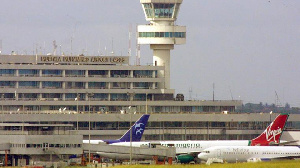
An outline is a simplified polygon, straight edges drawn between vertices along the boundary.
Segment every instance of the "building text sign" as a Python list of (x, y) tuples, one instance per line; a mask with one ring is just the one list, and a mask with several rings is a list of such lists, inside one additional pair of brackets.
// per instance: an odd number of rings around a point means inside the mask
[(42, 63), (75, 63), (94, 64), (128, 64), (129, 60), (129, 57), (127, 56), (86, 56), (40, 56), (39, 62)]

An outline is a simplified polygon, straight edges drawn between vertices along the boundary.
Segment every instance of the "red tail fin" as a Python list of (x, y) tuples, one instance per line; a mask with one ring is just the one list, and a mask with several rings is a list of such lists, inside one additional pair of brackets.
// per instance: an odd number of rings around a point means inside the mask
[(279, 141), (284, 128), (284, 127), (289, 115), (287, 114), (279, 114), (275, 119), (267, 128), (263, 133), (254, 139), (251, 140), (251, 146), (268, 146), (272, 144), (279, 144)]

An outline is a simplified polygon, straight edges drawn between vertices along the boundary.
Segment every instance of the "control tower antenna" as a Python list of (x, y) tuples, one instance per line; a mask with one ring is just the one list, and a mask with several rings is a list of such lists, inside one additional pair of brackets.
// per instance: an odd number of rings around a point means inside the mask
[[(129, 39), (128, 43), (129, 41), (128, 48), (128, 55), (130, 60), (131, 58), (131, 42), (132, 30), (132, 26), (130, 23), (129, 28), (129, 37), (128, 41)], [(130, 61), (129, 62), (130, 64)]]
[(2, 40), (0, 40), (0, 56), (2, 53)]
[(111, 53), (113, 57), (114, 54), (114, 39), (112, 37), (112, 52)]
[(99, 39), (98, 48), (98, 56), (103, 55), (99, 52), (101, 51), (100, 45), (101, 43)]
[(189, 90), (189, 100), (192, 100), (192, 94), (193, 90), (192, 92), (192, 87), (190, 87)]
[(53, 49), (54, 47), (53, 52), (54, 57), (56, 54), (57, 47), (56, 40), (54, 40), (53, 43)]
[(159, 70), (157, 73), (158, 78), (163, 78), (165, 81), (158, 83), (158, 89), (170, 89), (170, 50), (174, 49), (174, 45), (179, 44), (186, 44), (186, 26), (179, 26), (175, 25), (181, 4), (182, 4), (183, 0), (140, 0), (146, 19), (151, 24), (145, 25), (139, 25), (137, 30), (138, 32), (138, 44), (150, 44), (150, 47), (153, 51), (153, 64), (156, 66), (164, 66), (163, 70)]

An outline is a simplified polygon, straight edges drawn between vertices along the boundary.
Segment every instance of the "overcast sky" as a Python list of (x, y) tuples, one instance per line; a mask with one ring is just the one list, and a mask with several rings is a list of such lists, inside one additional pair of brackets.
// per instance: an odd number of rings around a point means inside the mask
[[(175, 46), (175, 48), (171, 53), (171, 88), (175, 89), (177, 93), (184, 93), (186, 98), (203, 100), (212, 99), (213, 83), (215, 84), (215, 99), (221, 100), (232, 99), (240, 99), (247, 103), (276, 103), (275, 90), (282, 105), (287, 103), (300, 107), (300, 0), (184, 0), (176, 24), (187, 26), (187, 44)], [(0, 13), (0, 39), (2, 43), (2, 54), (9, 54), (12, 50), (22, 54), (32, 54), (37, 47), (38, 53), (49, 53), (54, 51), (52, 43), (54, 39), (59, 47), (57, 53), (61, 51), (67, 54), (71, 54), (71, 39), (72, 37), (73, 54), (95, 55), (108, 53), (112, 51), (112, 40), (115, 55), (127, 55), (128, 47), (128, 31), (131, 24), (134, 30), (137, 24), (147, 24), (139, 0), (22, 0), (1, 0)], [(146, 44), (141, 47), (141, 65), (152, 63), (152, 52)], [(132, 63), (135, 58), (135, 41), (133, 37), (132, 44)]]

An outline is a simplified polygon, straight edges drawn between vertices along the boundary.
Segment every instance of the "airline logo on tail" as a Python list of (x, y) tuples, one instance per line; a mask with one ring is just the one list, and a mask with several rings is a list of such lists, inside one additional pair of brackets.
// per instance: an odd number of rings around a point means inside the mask
[(279, 143), (276, 139), (277, 134), (278, 135), (280, 136), (282, 132), (282, 129), (278, 127), (278, 129), (276, 130), (271, 130), (273, 123), (274, 122), (272, 122), (269, 127), (265, 130), (266, 138), (267, 141), (271, 141), (273, 139), (274, 142)]
[(141, 135), (142, 134), (144, 129), (143, 128), (145, 124), (141, 123), (139, 123), (134, 126), (135, 134), (137, 135)]
[(251, 141), (251, 146), (268, 146), (274, 144), (279, 144), (279, 141), (284, 128), (284, 127), (289, 115), (287, 114), (281, 114), (276, 117), (276, 118), (267, 128), (261, 135)]

